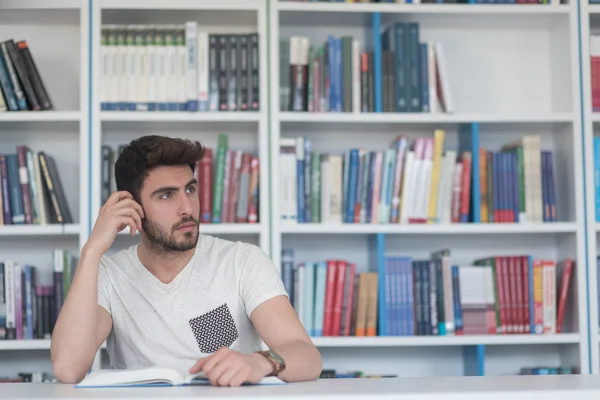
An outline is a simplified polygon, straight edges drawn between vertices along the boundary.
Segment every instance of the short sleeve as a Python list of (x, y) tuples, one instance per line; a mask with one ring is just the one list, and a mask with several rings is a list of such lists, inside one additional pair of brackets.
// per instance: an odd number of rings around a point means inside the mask
[(241, 272), (240, 288), (247, 316), (250, 317), (255, 308), (264, 302), (274, 297), (282, 295), (288, 297), (279, 273), (273, 262), (263, 250), (251, 244), (248, 256), (244, 258), (245, 260)]
[(103, 256), (99, 264), (98, 275), (98, 304), (107, 310), (112, 315), (109, 298), (111, 298), (111, 285), (107, 269), (106, 262), (106, 256)]

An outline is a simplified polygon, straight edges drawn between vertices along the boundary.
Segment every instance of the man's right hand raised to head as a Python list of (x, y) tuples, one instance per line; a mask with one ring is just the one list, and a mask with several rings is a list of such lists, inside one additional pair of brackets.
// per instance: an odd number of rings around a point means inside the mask
[(117, 234), (128, 226), (133, 237), (137, 232), (142, 230), (142, 221), (144, 214), (142, 207), (137, 203), (129, 192), (125, 191), (119, 191), (113, 193), (99, 211), (98, 217), (91, 234), (85, 246), (86, 250), (101, 256), (110, 248)]
[(51, 356), (54, 376), (63, 383), (76, 383), (82, 381), (92, 364), (96, 353), (112, 330), (112, 318), (108, 311), (98, 304), (98, 272), (101, 258), (110, 247), (119, 232), (129, 226), (132, 235), (142, 228), (143, 210), (130, 193), (122, 191), (112, 194), (101, 209), (92, 232), (82, 251), (71, 285), (61, 309), (52, 334), (51, 345)]

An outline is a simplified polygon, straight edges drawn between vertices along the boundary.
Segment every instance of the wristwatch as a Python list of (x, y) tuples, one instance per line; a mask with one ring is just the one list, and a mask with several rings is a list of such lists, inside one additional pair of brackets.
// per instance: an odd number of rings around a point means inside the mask
[(256, 352), (263, 356), (271, 363), (273, 367), (273, 371), (267, 376), (276, 376), (285, 369), (285, 362), (281, 356), (272, 350), (267, 350), (265, 351), (260, 351)]

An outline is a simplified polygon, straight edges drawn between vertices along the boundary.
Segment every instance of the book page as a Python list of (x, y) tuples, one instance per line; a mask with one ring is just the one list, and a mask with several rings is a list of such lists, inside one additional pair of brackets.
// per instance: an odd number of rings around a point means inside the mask
[(75, 387), (107, 386), (145, 384), (155, 384), (162, 383), (166, 384), (179, 385), (184, 383), (183, 379), (179, 373), (173, 369), (157, 367), (151, 367), (139, 369), (103, 370), (92, 372), (80, 383)]

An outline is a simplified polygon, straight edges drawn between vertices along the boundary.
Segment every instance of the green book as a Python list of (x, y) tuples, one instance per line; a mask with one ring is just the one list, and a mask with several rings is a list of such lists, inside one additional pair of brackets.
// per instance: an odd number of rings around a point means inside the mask
[(223, 194), (223, 186), (225, 170), (225, 166), (226, 154), (228, 146), (228, 137), (224, 134), (220, 134), (218, 140), (218, 144), (216, 158), (216, 163), (214, 175), (213, 200), (213, 223), (221, 223)]

